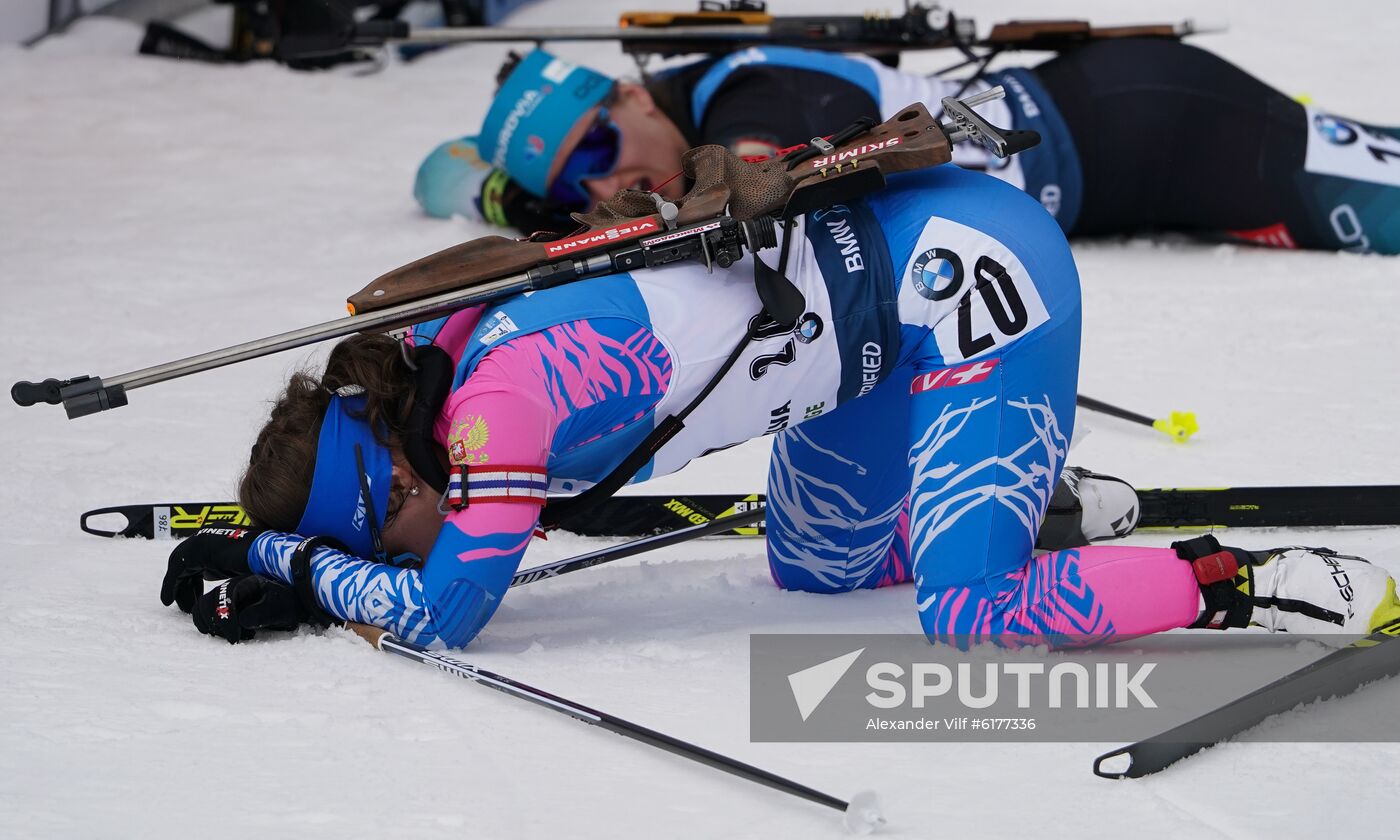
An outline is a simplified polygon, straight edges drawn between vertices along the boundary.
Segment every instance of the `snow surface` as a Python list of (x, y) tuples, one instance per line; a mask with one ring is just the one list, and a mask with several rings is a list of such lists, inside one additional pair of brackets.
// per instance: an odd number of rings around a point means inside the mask
[[(290, 368), (320, 357), (300, 351), (134, 392), (129, 408), (69, 423), (57, 408), (0, 406), (4, 585), (0, 600), (0, 835), (7, 837), (823, 837), (840, 835), (837, 816), (411, 664), (376, 655), (343, 633), (307, 633), (232, 647), (197, 635), (187, 619), (155, 598), (169, 545), (89, 538), (75, 528), (78, 512), (112, 502), (227, 497), (267, 403)], [(485, 231), (420, 217), (409, 193), (419, 159), (439, 141), (473, 130), (505, 47), (452, 50), (375, 75), (291, 73), (273, 66), (211, 68), (136, 57), (137, 29), (93, 19), (33, 51), (0, 47), (0, 343), (6, 380), (121, 372), (341, 315), (343, 298), (386, 269)], [(516, 591), (466, 659), (847, 797), (866, 787), (882, 792), (893, 837), (1193, 837), (1370, 836), (1394, 824), (1400, 745), (1230, 743), (1148, 780), (1110, 784), (1088, 772), (1104, 745), (756, 745), (748, 742), (748, 634), (755, 632), (918, 632), (908, 587), (829, 598), (775, 591), (756, 541), (695, 544)], [(1075, 243), (1087, 299), (1082, 392), (1151, 413), (1195, 409), (1204, 431), (1186, 447), (1120, 422), (1086, 414), (1072, 460), (1144, 486), (1396, 482), (1400, 367), (1391, 326), (1400, 308), (1400, 261), (1394, 258), (1272, 252), (1167, 239)], [(985, 25), (1006, 17), (1091, 16), (1100, 24), (1183, 18), (1229, 20), (1231, 32), (1198, 40), (1279, 87), (1372, 122), (1400, 125), (1400, 20), (1390, 3), (1214, 0), (1126, 4), (1105, 0), (983, 1), (966, 9)], [(716, 456), (656, 486), (689, 489), (761, 489), (765, 458), (758, 443)], [(1231, 534), (1247, 547), (1313, 541), (1373, 557), (1400, 543), (1400, 528)], [(513, 23), (603, 23), (633, 0), (585, 4), (547, 0), (518, 14)], [(1297, 716), (1377, 715), (1400, 701), (1394, 681)], [(531, 550), (532, 565), (598, 547), (599, 542), (563, 535)], [(611, 45), (558, 50), (618, 73), (629, 65)], [(851, 10), (847, 3), (779, 3), (779, 12)], [(917, 56), (906, 66), (933, 70), (948, 57)], [(1134, 537), (1161, 546), (1170, 535)]]

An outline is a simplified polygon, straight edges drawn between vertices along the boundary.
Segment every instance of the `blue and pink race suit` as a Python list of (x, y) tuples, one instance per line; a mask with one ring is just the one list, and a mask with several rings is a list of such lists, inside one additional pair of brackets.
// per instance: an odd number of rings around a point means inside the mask
[[(774, 581), (789, 589), (836, 592), (912, 581), (922, 628), (931, 639), (1021, 633), (1051, 641), (1104, 640), (1188, 625), (1198, 617), (1199, 590), (1191, 569), (1169, 549), (1087, 547), (1032, 557), (1032, 547), (1072, 437), (1080, 339), (1080, 297), (1076, 270), (1060, 227), (1031, 197), (986, 175), (944, 167), (900, 176), (873, 197), (809, 214), (794, 228), (787, 275), (804, 295), (807, 311), (793, 328), (761, 322), (736, 365), (637, 477), (638, 481), (677, 470), (693, 458), (765, 434), (776, 435), (769, 476), (768, 555)], [(460, 312), (414, 329), (417, 341), (435, 341), (458, 362), (452, 389), (433, 431), (454, 464), (468, 467), (470, 504), (448, 515), (421, 571), (373, 562), (322, 547), (311, 558), (312, 583), (320, 604), (339, 618), (380, 626), (415, 642), (459, 647), (472, 640), (495, 612), (533, 537), (546, 489), (574, 493), (601, 479), (664, 418), (689, 403), (706, 385), (761, 311), (748, 259), (714, 275), (688, 264), (590, 280)], [(250, 558), (254, 571), (288, 581), (298, 536), (270, 532), (258, 538)]]

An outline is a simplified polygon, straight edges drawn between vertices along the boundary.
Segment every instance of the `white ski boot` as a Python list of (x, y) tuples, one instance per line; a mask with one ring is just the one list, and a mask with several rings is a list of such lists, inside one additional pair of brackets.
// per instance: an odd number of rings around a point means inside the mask
[(1221, 547), (1212, 535), (1172, 544), (1180, 556), (1193, 564), (1204, 602), (1202, 616), (1194, 626), (1219, 628), (1259, 625), (1273, 632), (1367, 634), (1400, 621), (1400, 602), (1397, 598), (1395, 581), (1387, 571), (1359, 557), (1341, 554), (1326, 548), (1291, 546), (1256, 552)]
[(1096, 473), (1081, 467), (1066, 467), (1054, 492), (1038, 537), (1037, 548), (1043, 550), (1056, 550), (1083, 546), (1095, 541), (1118, 538), (1132, 533), (1139, 521), (1140, 509), (1137, 494), (1131, 485), (1120, 479)]

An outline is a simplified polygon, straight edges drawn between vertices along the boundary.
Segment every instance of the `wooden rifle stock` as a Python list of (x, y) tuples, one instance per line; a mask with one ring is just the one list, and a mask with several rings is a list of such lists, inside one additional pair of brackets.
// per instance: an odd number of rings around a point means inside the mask
[(994, 25), (988, 36), (978, 41), (979, 45), (1008, 49), (1058, 51), (1091, 41), (1135, 37), (1168, 38), (1176, 39), (1190, 32), (1190, 27), (1172, 24), (1153, 24), (1095, 27), (1086, 21), (1066, 20), (1014, 20)]
[(702, 10), (693, 12), (632, 11), (620, 13), (619, 20), (619, 27), (662, 28), (682, 26), (715, 25), (767, 25), (773, 22), (774, 16), (766, 12), (740, 9)]

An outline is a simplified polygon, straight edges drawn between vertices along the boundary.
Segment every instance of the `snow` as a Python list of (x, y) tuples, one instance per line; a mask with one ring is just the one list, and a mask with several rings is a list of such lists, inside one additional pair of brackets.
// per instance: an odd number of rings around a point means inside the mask
[[(376, 654), (343, 632), (304, 633), (233, 647), (205, 638), (155, 598), (169, 545), (89, 538), (74, 527), (79, 511), (116, 502), (229, 497), (252, 435), (285, 373), (320, 356), (302, 350), (134, 392), (126, 409), (69, 423), (57, 408), (0, 406), (4, 571), (0, 613), (0, 832), (9, 837), (380, 836), (775, 838), (840, 836), (839, 815), (611, 736), (424, 668)], [(409, 193), (414, 168), (434, 144), (474, 129), (505, 46), (453, 50), (373, 75), (291, 73), (273, 66), (188, 66), (135, 56), (139, 30), (112, 20), (88, 20), (36, 50), (0, 49), (0, 272), (8, 300), (0, 316), (0, 346), (7, 380), (121, 372), (342, 315), (343, 298), (385, 270), (486, 231), (420, 217)], [(1105, 744), (750, 744), (748, 730), (748, 634), (756, 632), (918, 632), (908, 587), (826, 598), (775, 591), (756, 541), (730, 540), (693, 544), (515, 591), (465, 659), (838, 794), (879, 790), (893, 837), (1263, 837), (1374, 834), (1395, 811), (1400, 745), (1229, 743), (1149, 780), (1109, 784), (1088, 771)], [(1177, 408), (1197, 411), (1203, 431), (1185, 447), (1119, 421), (1086, 415), (1072, 461), (1146, 485), (1394, 483), (1400, 366), (1390, 335), (1400, 304), (1400, 259), (1273, 252), (1168, 239), (1075, 243), (1087, 300), (1082, 392), (1158, 416)], [(1006, 17), (1091, 16), (1099, 23), (1227, 17), (1233, 29), (1198, 41), (1284, 89), (1368, 121), (1399, 125), (1400, 21), (1387, 4), (1183, 0), (1168, 7), (1092, 0), (979, 2), (973, 10), (983, 25)], [(661, 489), (761, 489), (761, 442), (729, 451), (655, 484)], [(1308, 541), (1379, 558), (1400, 544), (1400, 528), (1231, 534), (1246, 547)], [(1289, 726), (1328, 716), (1375, 720), (1400, 699), (1395, 682), (1290, 717)], [(589, 5), (547, 0), (522, 11), (512, 23), (603, 23), (632, 0)], [(563, 534), (533, 548), (531, 565), (592, 549), (602, 543)], [(571, 45), (558, 51), (621, 74), (629, 65), (611, 46)], [(778, 12), (848, 10), (843, 3), (779, 4)], [(934, 69), (947, 57), (920, 56), (907, 66)], [(1134, 536), (1137, 542), (1163, 546), (1173, 535)]]

